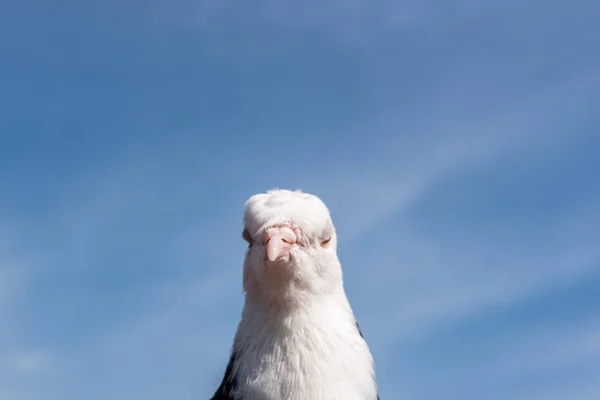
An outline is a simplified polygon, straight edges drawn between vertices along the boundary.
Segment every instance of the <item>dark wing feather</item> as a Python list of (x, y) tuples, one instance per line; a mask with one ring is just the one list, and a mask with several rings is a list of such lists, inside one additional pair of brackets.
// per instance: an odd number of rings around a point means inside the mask
[[(359, 325), (357, 321), (355, 319), (355, 324), (357, 329), (360, 336), (364, 339), (364, 337), (361, 330)], [(379, 395), (377, 395), (377, 399), (375, 400), (380, 400)]]
[(236, 357), (235, 351), (232, 351), (223, 379), (220, 385), (210, 400), (235, 400), (234, 394), (237, 386), (237, 379), (233, 371), (233, 367)]
[(355, 319), (355, 324), (358, 331), (358, 332), (363, 339), (364, 339), (364, 337), (361, 330), (359, 325), (357, 321)]

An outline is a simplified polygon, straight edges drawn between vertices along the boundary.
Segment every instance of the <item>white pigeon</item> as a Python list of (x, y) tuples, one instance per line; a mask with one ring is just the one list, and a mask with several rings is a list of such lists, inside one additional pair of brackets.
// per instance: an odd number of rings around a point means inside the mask
[(336, 251), (336, 233), (328, 208), (318, 197), (300, 191), (272, 190), (249, 198), (245, 205), (243, 238), (248, 242), (243, 271), (244, 307), (222, 383), (213, 395), (212, 400), (379, 400), (373, 357), (357, 323), (343, 287), (342, 270)]

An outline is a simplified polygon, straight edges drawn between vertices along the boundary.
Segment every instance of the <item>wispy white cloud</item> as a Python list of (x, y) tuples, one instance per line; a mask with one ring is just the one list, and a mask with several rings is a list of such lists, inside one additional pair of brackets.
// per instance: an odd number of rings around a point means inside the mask
[(35, 373), (42, 365), (42, 358), (41, 353), (16, 352), (17, 348), (28, 347), (29, 343), (24, 339), (20, 324), (26, 311), (23, 302), (28, 297), (30, 273), (27, 263), (15, 255), (9, 240), (10, 236), (8, 226), (2, 225), (0, 235), (0, 398), (6, 399), (27, 400), (32, 399), (30, 391), (18, 380), (25, 374)]
[[(596, 320), (574, 318), (569, 325), (553, 322), (530, 326), (523, 326), (519, 329), (507, 331), (499, 343), (494, 340), (475, 354), (470, 354), (433, 373), (431, 379), (437, 382), (437, 393), (446, 393), (450, 396), (456, 392), (468, 393), (471, 398), (497, 399), (512, 398), (542, 400), (541, 393), (552, 390), (562, 394), (572, 391), (574, 382), (583, 386), (592, 383), (591, 378), (600, 367), (600, 326)], [(556, 398), (576, 398), (580, 397), (552, 397)], [(544, 379), (544, 377), (555, 377), (555, 379)]]
[[(359, 128), (362, 137), (368, 138), (386, 136), (397, 137), (396, 141), (382, 143), (376, 146), (377, 162), (370, 162), (354, 168), (350, 177), (347, 165), (341, 170), (333, 172), (340, 176), (333, 187), (328, 183), (319, 186), (319, 192), (329, 199), (334, 210), (341, 216), (342, 224), (349, 221), (341, 233), (351, 240), (392, 215), (402, 213), (441, 181), (476, 168), (497, 165), (516, 153), (521, 156), (532, 159), (549, 156), (563, 149), (564, 144), (576, 140), (576, 132), (553, 129), (557, 124), (561, 124), (578, 114), (578, 110), (571, 109), (569, 100), (574, 96), (597, 96), (600, 85), (600, 70), (582, 72), (564, 81), (539, 90), (515, 103), (503, 104), (496, 109), (476, 110), (482, 113), (468, 120), (457, 120), (440, 113), (420, 126), (407, 126), (391, 115), (382, 116)], [(443, 88), (431, 100), (431, 109), (437, 109), (446, 102), (461, 101), (460, 90)], [(548, 113), (554, 114), (552, 120), (547, 118)]]
[(48, 354), (42, 352), (36, 351), (38, 352), (24, 352), (18, 353), (11, 357), (9, 361), (14, 370), (19, 373), (28, 375), (35, 373), (46, 366), (48, 362)]
[[(600, 267), (600, 251), (595, 245), (600, 239), (600, 233), (596, 229), (600, 210), (584, 210), (578, 217), (551, 226), (552, 232), (561, 232), (565, 235), (548, 235), (538, 237), (539, 244), (526, 250), (512, 248), (510, 242), (490, 248), (486, 241), (457, 231), (457, 235), (463, 237), (447, 245), (433, 238), (424, 241), (420, 237), (412, 238), (409, 232), (398, 239), (401, 243), (386, 255), (374, 260), (375, 265), (370, 272), (374, 277), (366, 290), (371, 291), (376, 288), (379, 295), (374, 298), (380, 312), (369, 313), (367, 317), (370, 325), (382, 320), (395, 327), (379, 334), (377, 340), (382, 342), (382, 346), (389, 346), (400, 341), (419, 339), (424, 335), (449, 322), (455, 322), (469, 316), (508, 306), (555, 288), (572, 284)], [(564, 240), (569, 237), (575, 237), (574, 241)], [(573, 223), (578, 223), (577, 228), (573, 228)], [(391, 303), (394, 307), (382, 306)]]
[(600, 394), (600, 368), (591, 374), (585, 374), (571, 382), (567, 382), (559, 381), (548, 384), (544, 384), (542, 388), (532, 389), (523, 394), (518, 394), (511, 398), (517, 400), (563, 400), (567, 399), (588, 400), (596, 400)]
[[(30, 272), (26, 262), (20, 259), (15, 255), (8, 239), (9, 235), (6, 227), (2, 227), (2, 232), (0, 232), (0, 333), (0, 338), (2, 342), (7, 343), (13, 331), (15, 323), (15, 319), (18, 315), (18, 307), (25, 296), (27, 292)], [(0, 343), (0, 353), (3, 346)]]
[(490, 360), (489, 376), (502, 378), (508, 376), (517, 377), (548, 370), (568, 370), (578, 366), (582, 362), (593, 362), (600, 368), (600, 324), (596, 321), (589, 322), (582, 323), (573, 323), (576, 325), (544, 326), (526, 334), (520, 333), (517, 341), (502, 346), (499, 360)]

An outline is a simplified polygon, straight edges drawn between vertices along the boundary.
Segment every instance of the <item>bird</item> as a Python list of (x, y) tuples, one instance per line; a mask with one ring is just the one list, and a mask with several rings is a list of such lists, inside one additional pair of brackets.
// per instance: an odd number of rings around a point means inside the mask
[(222, 380), (210, 400), (379, 400), (374, 359), (353, 312), (344, 288), (342, 269), (337, 253), (337, 235), (329, 210), (319, 197), (301, 190), (273, 189), (253, 195), (245, 202), (242, 235), (248, 246), (244, 257), (242, 277), (244, 304)]

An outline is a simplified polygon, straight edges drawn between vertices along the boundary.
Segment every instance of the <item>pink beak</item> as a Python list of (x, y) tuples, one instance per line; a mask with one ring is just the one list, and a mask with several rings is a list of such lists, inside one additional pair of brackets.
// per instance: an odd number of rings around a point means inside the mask
[(267, 256), (270, 261), (275, 261), (285, 250), (290, 248), (297, 241), (297, 237), (291, 228), (285, 226), (281, 227), (274, 227), (266, 230), (263, 235), (263, 242), (266, 247)]

